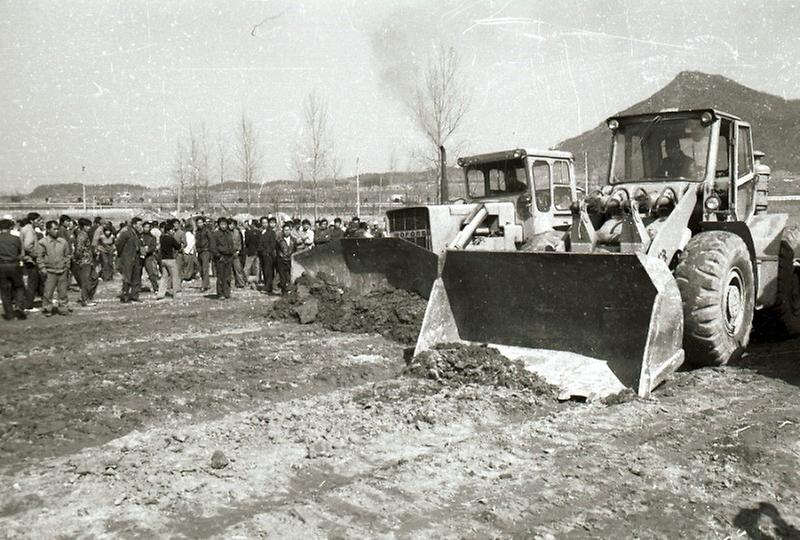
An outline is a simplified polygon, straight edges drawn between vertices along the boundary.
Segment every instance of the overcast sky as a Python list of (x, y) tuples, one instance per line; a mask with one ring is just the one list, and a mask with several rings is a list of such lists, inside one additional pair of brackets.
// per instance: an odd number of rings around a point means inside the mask
[(409, 78), (436, 46), (453, 46), (458, 51), (473, 102), (459, 135), (466, 151), (477, 152), (516, 146), (547, 147), (596, 125), (602, 119), (657, 91), (682, 70), (698, 70), (725, 75), (753, 88), (791, 99), (800, 98), (800, 5), (794, 0), (583, 1), (525, 0), (477, 1), (236, 0), (210, 1), (103, 0), (81, 1), (0, 0), (0, 191), (26, 191), (38, 184), (63, 181), (133, 182), (169, 186), (177, 139), (204, 124), (211, 138), (232, 145), (235, 122), (244, 113), (255, 122), (264, 154), (263, 179), (288, 178), (292, 149), (302, 125), (302, 99), (313, 90), (328, 101), (337, 151), (344, 175), (354, 174), (357, 155), (363, 170), (386, 170), (393, 152), (402, 168), (415, 166), (408, 156), (423, 143), (401, 102), (398, 82)]

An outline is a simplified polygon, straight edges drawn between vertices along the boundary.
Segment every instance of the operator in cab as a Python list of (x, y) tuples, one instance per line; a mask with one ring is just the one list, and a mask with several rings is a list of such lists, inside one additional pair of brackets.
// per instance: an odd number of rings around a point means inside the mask
[(661, 162), (660, 166), (656, 169), (655, 176), (659, 178), (692, 178), (695, 164), (693, 159), (683, 153), (680, 144), (680, 140), (677, 136), (671, 135), (665, 139), (666, 152), (667, 156)]
[(504, 171), (504, 173), (506, 188), (506, 193), (522, 193), (527, 191), (527, 184), (523, 181), (519, 180), (517, 176), (517, 170), (513, 168), (509, 168)]

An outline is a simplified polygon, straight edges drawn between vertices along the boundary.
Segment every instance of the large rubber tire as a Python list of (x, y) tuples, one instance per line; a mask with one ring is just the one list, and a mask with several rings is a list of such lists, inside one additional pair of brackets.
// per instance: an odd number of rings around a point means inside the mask
[(777, 289), (775, 303), (771, 306), (762, 310), (757, 319), (759, 330), (763, 329), (766, 335), (773, 338), (783, 339), (800, 335), (800, 268), (794, 268), (794, 257), (800, 257), (800, 230), (796, 227), (787, 227), (783, 232), (780, 245), (777, 281)]
[(680, 258), (674, 273), (682, 298), (684, 315), (684, 345), (686, 363), (694, 367), (723, 365), (741, 356), (749, 341), (752, 325), (755, 301), (754, 275), (748, 248), (739, 236), (725, 231), (711, 231), (697, 234), (690, 240)]

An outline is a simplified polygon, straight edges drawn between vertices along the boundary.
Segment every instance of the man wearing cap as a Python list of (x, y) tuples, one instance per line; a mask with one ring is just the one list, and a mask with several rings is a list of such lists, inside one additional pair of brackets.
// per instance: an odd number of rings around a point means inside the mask
[(58, 313), (65, 315), (71, 314), (72, 310), (68, 304), (69, 269), (71, 258), (71, 249), (68, 243), (64, 238), (59, 236), (59, 223), (55, 221), (48, 221), (46, 225), (46, 236), (37, 242), (36, 260), (41, 273), (46, 276), (43, 295), (43, 312), (45, 316), (50, 316), (55, 312), (52, 301), (54, 294), (57, 290), (59, 308)]
[(143, 260), (143, 266), (146, 272), (151, 285), (151, 291), (155, 294), (158, 292), (159, 282), (158, 243), (156, 238), (152, 233), (152, 222), (143, 222), (143, 231), (141, 236)]
[(36, 228), (42, 229), (43, 221), (39, 213), (32, 212), (27, 215), (26, 222), (20, 230), (20, 237), (23, 247), (23, 275), (25, 283), (25, 299), (24, 308), (29, 311), (38, 311), (34, 306), (34, 301), (36, 296), (40, 295), (43, 285), (43, 277), (40, 272), (36, 261), (37, 243), (40, 237), (37, 235)]
[(241, 255), (244, 241), (243, 234), (238, 225), (238, 221), (234, 219), (229, 219), (229, 233), (230, 233), (234, 248), (234, 256), (232, 259), (232, 268), (233, 276), (236, 288), (243, 288), (246, 284), (242, 263), (240, 255)]
[(23, 249), (21, 239), (11, 234), (14, 223), (11, 219), (0, 219), (0, 298), (3, 308), (3, 319), (12, 320), (15, 316), (20, 319), (27, 318), (24, 312), (25, 298), (25, 289), (23, 281), (22, 264)]
[(97, 273), (95, 263), (95, 254), (90, 236), (91, 221), (85, 218), (79, 218), (77, 231), (75, 235), (75, 243), (73, 260), (76, 273), (76, 278), (80, 287), (80, 304), (85, 307), (95, 306), (96, 304), (93, 300), (97, 288), (98, 282)]
[(197, 230), (195, 236), (195, 246), (198, 256), (200, 268), (201, 280), (201, 293), (210, 289), (210, 266), (211, 260), (210, 241), (211, 229), (206, 225), (206, 221), (204, 217), (197, 217), (196, 222)]
[(292, 228), (290, 222), (283, 223), (281, 236), (276, 240), (276, 260), (278, 273), (280, 277), (280, 285), (283, 296), (287, 293), (291, 280), (291, 272), (292, 254), (296, 251), (297, 243), (292, 234)]
[(276, 229), (278, 220), (274, 217), (270, 216), (261, 220), (262, 227), (261, 236), (259, 247), (259, 257), (261, 265), (262, 278), (264, 283), (264, 289), (267, 294), (272, 294), (275, 274), (276, 244), (277, 236)]
[(133, 217), (128, 227), (121, 231), (115, 243), (117, 251), (122, 282), (120, 298), (121, 303), (139, 302), (139, 294), (141, 286), (142, 262), (142, 242), (140, 236), (142, 229), (142, 220), (138, 217)]
[(217, 222), (218, 224), (218, 230), (214, 231), (211, 236), (211, 250), (215, 266), (217, 295), (218, 299), (229, 299), (231, 295), (231, 276), (233, 259), (235, 251), (233, 242), (233, 238), (228, 228), (228, 220), (224, 217), (220, 217)]

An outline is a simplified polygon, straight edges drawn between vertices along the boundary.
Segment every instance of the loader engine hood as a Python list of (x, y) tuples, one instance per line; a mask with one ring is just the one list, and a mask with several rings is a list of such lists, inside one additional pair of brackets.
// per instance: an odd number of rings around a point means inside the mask
[(518, 242), (522, 240), (521, 226), (517, 224), (515, 198), (515, 200), (470, 202), (462, 204), (439, 205), (408, 207), (387, 211), (388, 233), (394, 237), (404, 239), (438, 255), (443, 254), (449, 244), (464, 226), (466, 220), (480, 208), (485, 207), (488, 213), (486, 229), (478, 233), (507, 238), (512, 242)]

